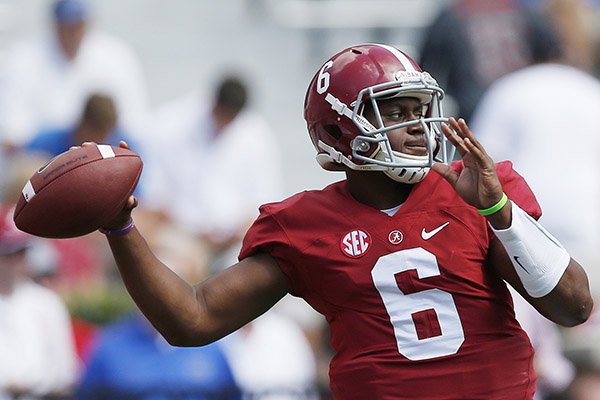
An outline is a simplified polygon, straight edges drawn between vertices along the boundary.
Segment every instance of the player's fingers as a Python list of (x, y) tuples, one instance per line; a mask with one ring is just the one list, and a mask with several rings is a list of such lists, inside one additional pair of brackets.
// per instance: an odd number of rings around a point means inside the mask
[(455, 187), (457, 180), (458, 182), (459, 175), (456, 171), (449, 166), (442, 163), (437, 162), (432, 165), (431, 169), (442, 176), (445, 180), (449, 182), (451, 186)]
[(468, 126), (464, 119), (460, 118), (456, 123), (456, 125), (461, 133), (461, 135), (464, 139), (468, 138), (479, 151), (481, 153), (488, 155), (481, 143), (477, 139), (473, 133)]
[(134, 195), (130, 195), (127, 200), (123, 208), (115, 218), (107, 223), (103, 228), (109, 230), (118, 230), (122, 229), (130, 223), (132, 219), (131, 214), (132, 210), (138, 205), (138, 200)]
[(469, 130), (464, 121), (462, 118), (458, 119), (458, 120), (453, 117), (448, 118), (448, 123), (450, 126), (454, 131), (457, 137), (463, 139), (467, 137), (469, 137)]
[(463, 139), (463, 143), (465, 147), (473, 157), (478, 166), (482, 168), (493, 168), (493, 161), (485, 151), (485, 150), (481, 145), (471, 134)]
[(465, 146), (468, 150), (471, 155), (473, 155), (475, 160), (478, 165), (484, 167), (488, 166), (491, 162), (486, 155), (471, 139), (467, 137), (468, 138), (464, 138), (463, 142)]
[(136, 197), (133, 195), (131, 195), (128, 199), (126, 205), (126, 209), (131, 210), (132, 210), (137, 207), (139, 203), (137, 197)]
[(94, 145), (98, 145), (94, 142), (89, 141), (87, 142), (83, 142), (81, 145), (77, 146), (72, 146), (68, 149), (71, 150), (76, 149), (81, 147), (85, 147)]
[(469, 128), (464, 119), (460, 118), (457, 120), (451, 116), (448, 120), (448, 123), (456, 133), (456, 135), (462, 139), (469, 138), (471, 141), (476, 142), (475, 138)]
[(487, 168), (493, 165), (493, 162), (481, 144), (476, 139), (463, 118), (457, 120), (453, 118), (449, 118), (449, 124), (456, 133), (456, 136), (461, 139), (457, 139), (461, 144), (461, 149), (464, 149), (464, 153), (460, 153), (462, 157), (468, 152), (473, 157), (475, 161), (480, 167)]
[(126, 149), (130, 149), (130, 148), (127, 142), (123, 140), (122, 139), (119, 143), (119, 147)]
[(451, 128), (448, 124), (442, 123), (441, 126), (442, 131), (449, 141), (454, 146), (461, 156), (463, 156), (467, 153), (467, 149), (464, 145), (463, 140), (456, 134), (455, 130)]

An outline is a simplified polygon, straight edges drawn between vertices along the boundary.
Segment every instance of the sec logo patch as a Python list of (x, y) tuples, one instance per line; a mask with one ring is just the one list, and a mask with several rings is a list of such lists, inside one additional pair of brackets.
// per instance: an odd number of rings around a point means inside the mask
[(369, 234), (361, 230), (354, 230), (349, 232), (341, 239), (340, 244), (340, 248), (344, 255), (353, 258), (358, 258), (363, 256), (367, 252), (371, 245), (371, 238)]

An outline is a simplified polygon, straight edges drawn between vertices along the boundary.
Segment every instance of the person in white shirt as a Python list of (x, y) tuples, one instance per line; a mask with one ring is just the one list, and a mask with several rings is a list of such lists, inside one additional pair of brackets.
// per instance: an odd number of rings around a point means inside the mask
[(281, 400), (295, 400), (299, 399), (314, 400), (318, 399), (317, 374), (317, 364), (313, 350), (302, 329), (287, 315), (275, 310), (271, 310), (222, 340), (224, 350), (225, 350), (235, 378), (246, 399)]
[(32, 238), (17, 229), (12, 220), (13, 207), (2, 207), (0, 213), (0, 400), (12, 399), (18, 397), (22, 399), (37, 399), (46, 396), (67, 396), (77, 378), (77, 359), (69, 314), (61, 298), (53, 291), (35, 283), (29, 279), (26, 270), (26, 250)]
[[(278, 200), (282, 197), (281, 151), (277, 144), (277, 139), (264, 118), (249, 106), (247, 83), (237, 76), (225, 75), (217, 82), (212, 98), (205, 99), (196, 91), (160, 107), (152, 121), (151, 139), (143, 142), (154, 146), (143, 150), (146, 156), (144, 190), (145, 207), (164, 212), (168, 222), (159, 229), (150, 228), (158, 234), (151, 235), (153, 244), (173, 224), (196, 237), (197, 260), (204, 260), (204, 265), (196, 267), (213, 273), (230, 264), (238, 255), (243, 234), (258, 215), (258, 208), (261, 204)], [(282, 400), (302, 398), (309, 399), (315, 398), (317, 389), (316, 363), (314, 351), (304, 333), (314, 328), (299, 318), (314, 319), (314, 311), (304, 304), (292, 308), (293, 301), (287, 295), (278, 313), (273, 311), (250, 323), (224, 340), (224, 346), (236, 380), (248, 398)]]
[(275, 137), (268, 124), (262, 116), (248, 106), (248, 89), (244, 80), (234, 76), (225, 76), (218, 82), (212, 99), (205, 100), (196, 92), (173, 101), (161, 107), (152, 121), (152, 130), (144, 144), (152, 144), (151, 148), (142, 149), (146, 155), (144, 193), (149, 208), (162, 210), (171, 221), (202, 239), (212, 264), (223, 256), (227, 258), (226, 265), (237, 256), (242, 235), (258, 213), (258, 207), (264, 203), (279, 200), (282, 192), (282, 181), (280, 165), (280, 152)]
[[(600, 145), (600, 127), (588, 117), (595, 115), (600, 108), (600, 80), (587, 73), (568, 65), (552, 62), (536, 64), (506, 76), (497, 81), (484, 96), (473, 116), (471, 124), (473, 130), (494, 160), (511, 159), (518, 172), (526, 178), (544, 210), (541, 220), (555, 235), (560, 242), (566, 245), (577, 259), (588, 264), (596, 264), (600, 259), (598, 244), (600, 240), (600, 208), (590, 205), (590, 201), (600, 198), (600, 159), (595, 155)], [(591, 288), (595, 295), (600, 295), (600, 275), (592, 269), (589, 274)]]
[(77, 122), (86, 100), (91, 93), (101, 93), (112, 97), (115, 101), (119, 116), (119, 126), (130, 135), (135, 135), (146, 117), (147, 109), (147, 91), (141, 66), (133, 50), (123, 40), (92, 28), (87, 5), (80, 0), (57, 0), (52, 7), (53, 29), (45, 38), (24, 40), (10, 46), (6, 53), (6, 61), (0, 70), (0, 142), (6, 151), (24, 145), (36, 134), (45, 130), (68, 128)]
[[(564, 64), (560, 47), (556, 42), (548, 42), (547, 46), (555, 46), (554, 56), (507, 75), (496, 81), (484, 95), (472, 117), (471, 127), (494, 160), (511, 159), (516, 171), (523, 175), (534, 192), (544, 211), (540, 219), (559, 241), (569, 248), (574, 257), (587, 264), (597, 264), (600, 259), (598, 244), (600, 240), (600, 211), (589, 203), (600, 197), (600, 164), (595, 154), (600, 143), (600, 128), (584, 116), (594, 115), (600, 107), (600, 81), (580, 69)], [(564, 354), (573, 344), (568, 334), (563, 338), (557, 326), (540, 315), (517, 294), (513, 294), (517, 319), (528, 334), (536, 351), (535, 362), (539, 377), (535, 399), (543, 399), (564, 391), (575, 376), (574, 364)], [(591, 291), (597, 297), (600, 293), (600, 274), (590, 269), (589, 274)], [(590, 350), (597, 347), (588, 343)]]

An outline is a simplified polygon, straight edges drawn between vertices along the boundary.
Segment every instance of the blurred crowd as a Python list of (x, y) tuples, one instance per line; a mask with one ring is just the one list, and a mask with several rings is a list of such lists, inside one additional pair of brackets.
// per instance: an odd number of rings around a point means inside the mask
[[(329, 399), (327, 367), (331, 356), (328, 333), (321, 316), (301, 302), (287, 295), (275, 308), (237, 332), (207, 347), (179, 349), (168, 344), (135, 308), (118, 279), (106, 243), (99, 233), (71, 239), (54, 240), (35, 238), (16, 230), (11, 216), (24, 184), (34, 171), (53, 157), (86, 141), (116, 145), (123, 139), (144, 159), (144, 173), (135, 193), (141, 201), (133, 216), (158, 256), (189, 282), (198, 282), (234, 262), (244, 233), (258, 213), (258, 205), (284, 198), (281, 152), (270, 122), (254, 109), (250, 79), (240, 71), (222, 71), (221, 79), (206, 93), (195, 89), (159, 106), (150, 107), (142, 65), (126, 41), (95, 29), (90, 6), (81, 0), (59, 0), (51, 4), (52, 36), (36, 41), (21, 41), (10, 48), (0, 75), (0, 167), (4, 172), (0, 178), (0, 399)], [(416, 58), (447, 91), (447, 114), (464, 117), (495, 160), (512, 159), (516, 170), (527, 178), (543, 209), (542, 222), (587, 269), (595, 296), (600, 295), (600, 272), (594, 270), (600, 259), (600, 211), (593, 205), (600, 196), (600, 164), (595, 154), (600, 146), (600, 127), (591, 119), (600, 108), (600, 64), (596, 58), (600, 44), (596, 2), (582, 0), (450, 0), (426, 30)], [(600, 315), (596, 314), (581, 327), (564, 331), (538, 314), (515, 294), (514, 301), (518, 318), (536, 350), (539, 400), (600, 400)]]

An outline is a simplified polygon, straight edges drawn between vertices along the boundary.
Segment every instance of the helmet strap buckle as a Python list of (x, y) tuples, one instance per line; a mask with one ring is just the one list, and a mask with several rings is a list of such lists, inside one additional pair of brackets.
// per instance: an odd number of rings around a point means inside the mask
[(331, 104), (332, 109), (338, 113), (340, 115), (348, 115), (346, 114), (350, 111), (347, 106), (347, 105), (342, 102), (334, 96), (329, 93), (326, 96), (325, 100), (329, 103)]

